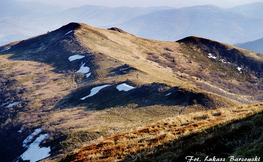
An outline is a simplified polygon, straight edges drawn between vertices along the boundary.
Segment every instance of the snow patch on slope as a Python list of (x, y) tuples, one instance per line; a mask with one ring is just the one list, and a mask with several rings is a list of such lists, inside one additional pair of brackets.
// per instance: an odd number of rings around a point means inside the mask
[(8, 104), (6, 103), (4, 103), (0, 105), (0, 107), (2, 107)]
[(89, 67), (85, 66), (85, 62), (84, 64), (82, 64), (80, 68), (76, 73), (81, 73), (86, 74), (86, 78), (90, 77), (91, 75), (91, 73), (89, 73), (90, 69)]
[(7, 51), (11, 49), (11, 47), (9, 47), (7, 48), (2, 50), (1, 52)]
[(87, 73), (89, 74), (86, 74), (86, 78), (90, 77), (91, 75), (91, 73)]
[(37, 137), (35, 141), (29, 145), (27, 150), (20, 156), (23, 160), (28, 160), (32, 162), (34, 162), (45, 158), (49, 156), (50, 156), (50, 154), (51, 148), (49, 147), (44, 147), (40, 148), (39, 146), (42, 141), (47, 137), (50, 135), (48, 134), (42, 134), (38, 137)]
[(77, 54), (75, 55), (73, 55), (68, 58), (69, 61), (72, 61), (84, 58), (86, 56), (84, 56)]
[(239, 67), (236, 69), (241, 73), (242, 73), (242, 69), (243, 68)]
[(91, 91), (89, 95), (82, 98), (79, 100), (85, 100), (87, 98), (94, 96), (96, 94), (102, 89), (108, 86), (111, 86), (109, 85), (102, 85), (104, 86), (99, 86), (91, 89)]
[(214, 56), (210, 53), (208, 54), (208, 58), (215, 59), (218, 57)]
[(120, 91), (128, 91), (133, 89), (137, 87), (135, 87), (131, 86), (126, 84), (127, 83), (125, 83), (118, 85), (116, 88)]
[(85, 68), (85, 64), (86, 63), (82, 64), (80, 68), (76, 73), (81, 73), (85, 74), (89, 72), (90, 68), (86, 66)]
[(42, 129), (40, 128), (36, 129), (34, 129), (36, 130), (23, 141), (23, 147), (27, 147), (28, 145), (28, 143), (30, 143), (34, 137), (38, 135), (38, 134), (42, 132)]
[[(45, 158), (49, 156), (50, 156), (51, 148), (49, 147), (44, 147), (40, 148), (39, 146), (43, 140), (49, 136), (49, 134), (44, 134), (38, 135), (42, 132), (42, 129), (40, 128), (36, 129), (35, 129), (33, 133), (28, 136), (23, 142), (23, 147), (27, 148), (27, 150), (20, 156), (17, 159), (13, 160), (17, 162), (21, 160), (18, 159), (27, 160), (31, 161), (29, 162), (34, 162)], [(40, 136), (35, 139), (32, 143), (33, 138), (34, 138), (39, 135)], [(22, 133), (22, 130), (17, 131), (20, 133)], [(31, 143), (30, 145), (28, 144)]]
[(13, 103), (12, 103), (6, 106), (6, 108), (10, 108), (14, 106), (15, 106), (21, 102), (15, 102)]
[(67, 35), (69, 34), (74, 31), (72, 30), (71, 30), (64, 35)]

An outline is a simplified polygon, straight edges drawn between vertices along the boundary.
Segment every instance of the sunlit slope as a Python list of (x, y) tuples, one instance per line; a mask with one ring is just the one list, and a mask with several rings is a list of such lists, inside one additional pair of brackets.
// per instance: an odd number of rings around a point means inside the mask
[[(45, 147), (51, 147), (51, 156), (49, 160), (63, 155), (77, 148), (81, 148), (84, 143), (88, 144), (102, 136), (107, 136), (158, 121), (164, 118), (217, 108), (236, 106), (245, 103), (259, 102), (263, 100), (262, 93), (261, 65), (262, 57), (256, 53), (215, 41), (198, 37), (190, 37), (177, 41), (163, 41), (151, 40), (137, 37), (117, 28), (102, 29), (96, 28), (80, 23), (70, 23), (56, 30), (25, 40), (14, 42), (0, 47), (0, 98), (0, 106), (1, 138), (0, 155), (6, 155), (6, 161), (12, 161), (23, 153), (22, 141), (36, 129), (40, 128), (51, 136), (44, 141)], [(133, 87), (129, 89), (121, 90), (120, 87)]]
[[(86, 46), (93, 50), (98, 51), (124, 63), (139, 70), (143, 75), (148, 74), (142, 78), (143, 82), (164, 82), (165, 79), (169, 83), (175, 85), (183, 85), (183, 82), (175, 76), (173, 76), (173, 71), (169, 68), (165, 68), (159, 65), (155, 62), (147, 59), (150, 53), (166, 53), (168, 48), (169, 49), (177, 52), (179, 44), (175, 42), (164, 42), (146, 39), (140, 38), (125, 32), (117, 28), (112, 28), (112, 30), (108, 30), (95, 28), (85, 25), (84, 24), (80, 30), (76, 31), (76, 35), (81, 39)], [(179, 57), (181, 56), (176, 53)], [(140, 74), (137, 75), (140, 77)]]
[[(220, 109), (188, 114), (162, 120), (154, 124), (146, 125), (148, 126), (134, 128), (129, 131), (113, 135), (100, 140), (99, 142), (88, 145), (80, 149), (76, 150), (72, 153), (64, 157), (60, 162), (79, 161), (85, 162), (86, 161), (184, 161), (186, 156), (190, 155), (198, 158), (204, 160), (207, 156), (212, 158), (214, 156), (227, 159), (231, 155), (235, 158), (240, 157), (240, 148), (247, 149), (246, 147), (251, 143), (262, 140), (262, 120), (261, 122), (263, 108), (262, 104), (257, 104), (255, 105), (245, 105), (229, 108), (222, 108)], [(262, 151), (256, 147), (254, 148), (250, 148), (250, 156), (254, 157), (262, 155)]]
[[(117, 28), (103, 29), (94, 28), (83, 24), (82, 28), (75, 33), (83, 42), (87, 46), (93, 49), (109, 56), (117, 60), (121, 61), (129, 66), (139, 70), (135, 77), (136, 82), (149, 82), (147, 83), (158, 82), (165, 83), (172, 86), (178, 86), (195, 90), (199, 89), (218, 94), (242, 102), (248, 103), (261, 101), (261, 86), (258, 85), (261, 83), (262, 69), (261, 65), (263, 59), (261, 55), (255, 52), (245, 50), (223, 43), (199, 37), (189, 37), (175, 42), (159, 41), (139, 38)], [(142, 73), (143, 77), (139, 77)]]

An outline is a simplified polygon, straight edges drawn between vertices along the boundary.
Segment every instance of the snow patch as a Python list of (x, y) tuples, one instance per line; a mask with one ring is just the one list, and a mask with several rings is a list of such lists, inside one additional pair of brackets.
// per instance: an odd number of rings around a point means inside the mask
[(242, 73), (242, 69), (243, 68), (239, 67), (236, 69), (241, 73)]
[(38, 135), (38, 134), (42, 132), (42, 129), (40, 128), (36, 129), (35, 129), (33, 133), (26, 138), (23, 142), (23, 147), (27, 147), (28, 146), (28, 142), (29, 144), (33, 139), (34, 137)]
[(168, 96), (172, 94), (173, 93), (169, 93), (164, 96)]
[(76, 73), (81, 73), (86, 74), (86, 78), (90, 77), (91, 75), (91, 73), (88, 73), (90, 69), (90, 68), (86, 66), (85, 68), (85, 64), (86, 63), (82, 64), (80, 68)]
[(118, 85), (116, 88), (120, 91), (128, 91), (133, 89), (137, 87), (135, 87), (131, 86), (126, 84), (127, 83), (125, 83)]
[[(17, 159), (28, 160), (34, 162), (45, 158), (49, 156), (50, 156), (51, 148), (49, 147), (44, 147), (40, 148), (39, 146), (42, 141), (47, 137), (50, 135), (48, 134), (44, 134), (38, 135), (42, 132), (42, 129), (40, 128), (36, 129), (35, 129), (33, 133), (26, 138), (23, 142), (23, 147), (27, 148), (27, 150), (20, 156), (16, 159), (16, 162), (20, 161)], [(37, 137), (32, 143), (33, 138), (39, 135), (39, 137)], [(22, 133), (22, 130), (17, 131), (20, 133)], [(28, 144), (31, 142), (32, 142), (29, 146)]]
[(69, 34), (74, 31), (72, 30), (71, 30), (64, 35), (67, 35)]
[(68, 58), (69, 61), (72, 61), (84, 58), (86, 56), (84, 56), (77, 54), (75, 55), (73, 55)]
[(71, 52), (74, 53), (78, 50), (74, 50), (74, 51)]
[(12, 103), (7, 106), (6, 107), (6, 108), (10, 108), (14, 106), (15, 106), (21, 102), (15, 102), (13, 103)]
[(215, 59), (218, 57), (214, 56), (210, 53), (208, 54), (208, 58)]
[(221, 61), (223, 63), (228, 63), (223, 59), (218, 60)]
[(6, 103), (4, 103), (0, 105), (0, 107), (2, 107), (8, 104)]
[(1, 52), (7, 51), (11, 49), (11, 47), (9, 47), (7, 48), (2, 50)]
[(99, 86), (91, 89), (91, 91), (89, 95), (82, 98), (79, 100), (85, 100), (87, 98), (94, 96), (96, 94), (102, 89), (108, 86), (111, 86), (109, 85), (102, 85), (104, 86)]
[(22, 133), (22, 130), (19, 130), (18, 133)]
[(89, 74), (86, 74), (86, 78), (90, 77), (91, 75), (91, 73), (87, 73)]
[(76, 73), (84, 73), (84, 74), (89, 72), (90, 68), (86, 66), (85, 68), (85, 64), (86, 63), (82, 64), (80, 68)]
[(44, 147), (40, 148), (39, 146), (42, 141), (47, 137), (50, 135), (48, 134), (42, 134), (38, 137), (37, 137), (35, 141), (29, 145), (28, 149), (20, 156), (23, 160), (28, 160), (32, 162), (34, 162), (45, 158), (49, 156), (50, 156), (51, 148), (49, 147)]

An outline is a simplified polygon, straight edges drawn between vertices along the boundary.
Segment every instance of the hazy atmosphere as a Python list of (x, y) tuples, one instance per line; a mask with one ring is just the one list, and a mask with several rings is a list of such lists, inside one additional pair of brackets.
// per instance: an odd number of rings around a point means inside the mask
[(140, 1), (128, 0), (124, 1), (118, 0), (114, 0), (110, 1), (106, 0), (77, 0), (73, 1), (67, 0), (2, 0), (0, 3), (0, 46), (11, 42), (28, 38), (54, 30), (70, 22), (78, 22), (87, 24), (96, 27), (105, 29), (114, 26), (137, 36), (152, 39), (167, 41), (171, 41), (178, 40), (191, 35), (203, 37), (231, 44), (242, 43), (259, 39), (263, 37), (263, 13), (262, 9), (263, 5), (263, 0), (197, 0), (187, 0), (183, 1), (175, 0), (174, 1), (166, 0), (161, 1), (157, 0), (148, 0)]
[(82, 0), (73, 0), (75, 1), (69, 0), (55, 0), (57, 1), (51, 0), (19, 0), (22, 1), (33, 1), (50, 4), (59, 5), (60, 5), (67, 8), (72, 7), (78, 7), (84, 5), (96, 5), (103, 6), (118, 7), (122, 6), (137, 7), (146, 7), (159, 6), (163, 6), (176, 7), (176, 8), (189, 6), (202, 5), (214, 5), (220, 7), (226, 8), (255, 2), (263, 2), (263, 0), (230, 0), (232, 1), (226, 0), (187, 0), (183, 1), (179, 0), (172, 0), (174, 1), (168, 0), (161, 0), (163, 1), (157, 0), (146, 0), (142, 1), (136, 0), (125, 0), (127, 1), (119, 0), (110, 0), (112, 1), (106, 0), (88, 0), (90, 1)]

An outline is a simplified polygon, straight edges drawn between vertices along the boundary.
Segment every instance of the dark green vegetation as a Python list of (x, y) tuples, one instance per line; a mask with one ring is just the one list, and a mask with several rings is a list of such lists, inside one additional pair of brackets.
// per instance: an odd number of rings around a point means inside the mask
[[(155, 122), (165, 118), (207, 110), (213, 110), (218, 108), (234, 106), (244, 103), (262, 102), (262, 56), (254, 52), (241, 49), (222, 43), (198, 37), (188, 37), (179, 41), (167, 42), (146, 39), (137, 37), (117, 28), (101, 29), (78, 23), (71, 23), (53, 31), (25, 40), (11, 43), (1, 47), (0, 64), (0, 135), (1, 142), (0, 149), (0, 156), (5, 157), (4, 161), (12, 161), (23, 153), (22, 142), (34, 129), (42, 127), (44, 133), (49, 133), (50, 137), (44, 141), (44, 146), (51, 146), (51, 156), (45, 161), (52, 161), (77, 148), (81, 148), (85, 144), (89, 144), (103, 137)], [(115, 88), (123, 82), (136, 88), (129, 91), (120, 91)], [(94, 87), (108, 85), (96, 94), (83, 100), (80, 99), (90, 94)], [(86, 77), (87, 73), (76, 73), (82, 65), (89, 68), (90, 76)], [(80, 59), (69, 61), (69, 57), (77, 54), (84, 57)], [(11, 103), (16, 103), (15, 105), (8, 107)], [(216, 58), (209, 58), (211, 55)], [(22, 133), (17, 132), (22, 129)]]

